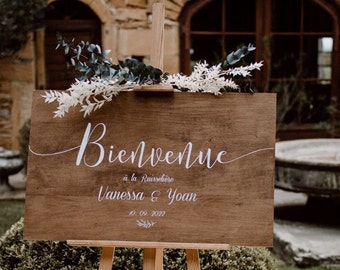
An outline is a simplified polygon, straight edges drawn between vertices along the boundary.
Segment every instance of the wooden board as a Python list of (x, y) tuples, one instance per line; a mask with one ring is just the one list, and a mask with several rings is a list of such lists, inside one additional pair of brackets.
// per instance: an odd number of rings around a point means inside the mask
[(33, 101), (25, 216), (24, 238), (39, 240), (104, 240), (146, 242), (223, 244), (257, 246), (271, 246), (273, 226), (273, 192), (276, 96), (272, 94), (249, 94), (227, 93), (217, 96), (205, 93), (156, 93), (124, 92), (89, 117), (83, 118), (77, 107), (61, 119), (52, 118), (56, 104), (45, 104), (40, 91), (35, 91)]

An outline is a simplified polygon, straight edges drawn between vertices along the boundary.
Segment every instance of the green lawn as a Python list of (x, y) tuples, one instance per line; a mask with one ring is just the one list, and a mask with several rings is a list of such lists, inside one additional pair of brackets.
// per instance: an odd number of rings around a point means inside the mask
[[(24, 201), (22, 200), (10, 200), (6, 201), (0, 201), (0, 236), (4, 234), (11, 226), (13, 224), (21, 218), (24, 214)], [(286, 264), (277, 258), (276, 258), (278, 270), (298, 270), (301, 268), (290, 266)], [(303, 268), (306, 270), (340, 270), (340, 267), (313, 267), (311, 268)]]
[(0, 236), (4, 234), (11, 226), (13, 224), (19, 220), (24, 214), (24, 203), (26, 203), (22, 200), (3, 200), (5, 201), (0, 201)]

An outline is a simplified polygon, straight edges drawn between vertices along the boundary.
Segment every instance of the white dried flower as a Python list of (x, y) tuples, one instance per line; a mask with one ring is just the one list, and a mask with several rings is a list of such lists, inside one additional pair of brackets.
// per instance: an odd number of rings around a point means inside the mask
[[(118, 95), (120, 91), (132, 90), (136, 83), (132, 82), (128, 82), (122, 85), (118, 85), (116, 80), (111, 81), (105, 80), (98, 77), (93, 77), (85, 81), (77, 81), (66, 91), (61, 92), (53, 90), (47, 91), (41, 96), (44, 97), (46, 103), (58, 102), (57, 110), (54, 113), (54, 117), (64, 117), (71, 107), (81, 106), (80, 111), (84, 113), (84, 117), (101, 108), (106, 102), (110, 102), (114, 96)], [(251, 75), (251, 71), (258, 70), (262, 67), (263, 63), (262, 61), (242, 67), (230, 68), (226, 70), (222, 69), (221, 64), (210, 66), (206, 62), (198, 63), (194, 66), (192, 74), (188, 76), (180, 74), (168, 75), (167, 78), (163, 78), (161, 83), (171, 85), (175, 88), (182, 91), (195, 92), (208, 92), (217, 95), (226, 89), (238, 90), (239, 86), (234, 82), (233, 77), (238, 76), (246, 77)]]
[(242, 66), (234, 68), (231, 68), (226, 71), (226, 75), (231, 75), (234, 77), (239, 75), (240, 76), (246, 77), (251, 76), (251, 71), (255, 70), (260, 70), (260, 69), (263, 65), (263, 61), (259, 62), (255, 62), (254, 64), (252, 63), (247, 66)]
[(240, 87), (231, 79), (226, 77), (226, 72), (221, 68), (221, 64), (209, 67), (207, 63), (203, 62), (204, 63), (198, 63), (194, 66), (192, 74), (189, 76), (183, 75), (181, 74), (169, 75), (167, 79), (164, 80), (164, 83), (170, 84), (176, 88), (190, 92), (208, 92), (213, 93), (216, 95), (220, 94), (220, 91), (227, 88), (236, 89)]
[(81, 112), (84, 112), (84, 117), (90, 114), (91, 112), (101, 108), (105, 102), (111, 101), (113, 96), (117, 96), (120, 91), (132, 90), (136, 83), (127, 83), (123, 85), (119, 85), (114, 81), (109, 81), (101, 79), (97, 77), (93, 77), (89, 80), (83, 81), (76, 81), (67, 91), (61, 92), (53, 90), (47, 91), (45, 93), (42, 97), (45, 98), (45, 102), (49, 103), (57, 101), (59, 104), (56, 111), (54, 111), (54, 117), (64, 117), (71, 107), (79, 105), (81, 106)]

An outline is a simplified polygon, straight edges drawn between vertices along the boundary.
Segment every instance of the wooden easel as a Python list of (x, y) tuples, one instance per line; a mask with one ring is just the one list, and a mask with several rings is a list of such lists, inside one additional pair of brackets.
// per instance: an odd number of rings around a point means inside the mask
[(198, 249), (211, 249), (226, 250), (231, 247), (227, 244), (182, 243), (151, 242), (118, 241), (102, 241), (80, 240), (70, 240), (66, 242), (72, 246), (83, 246), (102, 247), (102, 252), (100, 262), (99, 270), (111, 270), (114, 256), (115, 247), (127, 247), (142, 248), (144, 249), (143, 266), (144, 270), (163, 270), (163, 249), (168, 248), (185, 249), (186, 253), (187, 265), (187, 270), (200, 270), (199, 254)]
[[(122, 241), (101, 241), (79, 240), (68, 240), (67, 243), (72, 246), (84, 246), (101, 247), (102, 251), (100, 261), (99, 270), (111, 270), (114, 256), (115, 247), (127, 247), (144, 248), (143, 267), (144, 270), (159, 270), (163, 269), (163, 248), (174, 248), (185, 249), (186, 253), (187, 265), (187, 270), (199, 270), (200, 266), (198, 249), (229, 249), (229, 244), (209, 244), (187, 243), (170, 243)], [(165, 11), (164, 4), (160, 3), (154, 3), (152, 13), (153, 14), (152, 23), (151, 49), (150, 58), (151, 65), (162, 70), (163, 66), (164, 36), (164, 21)], [(145, 86), (135, 87), (135, 91), (171, 92), (174, 90), (171, 86), (163, 85), (153, 85), (149, 86)]]
[[(159, 270), (163, 269), (163, 248), (169, 248), (169, 245), (164, 245), (164, 243), (154, 243), (150, 246), (150, 243), (127, 242), (103, 241), (80, 241), (75, 240), (66, 242), (72, 246), (92, 246), (101, 247), (102, 251), (100, 261), (99, 270), (111, 270), (114, 256), (115, 247), (120, 247), (122, 246), (127, 247), (142, 248), (144, 249), (143, 266), (143, 270)], [(199, 270), (200, 268), (198, 252), (198, 249), (186, 249), (187, 261), (188, 270)], [(180, 246), (175, 245), (176, 248), (180, 248)], [(171, 242), (170, 247), (174, 245)], [(150, 247), (156, 245), (158, 247)]]

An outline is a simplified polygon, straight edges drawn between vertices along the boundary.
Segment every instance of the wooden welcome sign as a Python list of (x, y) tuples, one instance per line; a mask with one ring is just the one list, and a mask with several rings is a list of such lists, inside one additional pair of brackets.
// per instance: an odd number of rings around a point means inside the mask
[(54, 104), (45, 104), (40, 91), (34, 91), (29, 155), (24, 234), (24, 239), (47, 240), (65, 240), (69, 239), (131, 241), (135, 242), (225, 244), (255, 246), (272, 246), (275, 125), (276, 98), (274, 94), (254, 94), (224, 93), (218, 96), (206, 93), (182, 93), (122, 92), (98, 111), (85, 118), (75, 108), (63, 118), (53, 118)]

